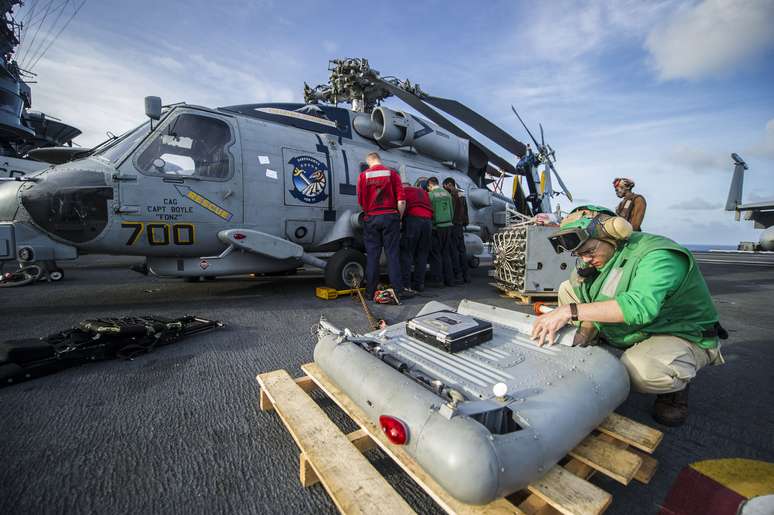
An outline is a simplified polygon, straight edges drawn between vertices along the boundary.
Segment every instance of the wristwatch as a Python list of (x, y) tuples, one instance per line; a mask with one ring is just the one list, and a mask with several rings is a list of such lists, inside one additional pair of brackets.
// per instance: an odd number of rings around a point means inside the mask
[(574, 323), (575, 322), (579, 321), (578, 312), (578, 307), (576, 303), (570, 303), (569, 305), (571, 312), (571, 319)]

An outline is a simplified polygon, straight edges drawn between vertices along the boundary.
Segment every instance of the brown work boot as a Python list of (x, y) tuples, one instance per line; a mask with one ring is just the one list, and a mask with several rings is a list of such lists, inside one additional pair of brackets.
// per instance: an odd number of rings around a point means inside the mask
[(688, 385), (686, 388), (680, 391), (664, 394), (657, 395), (653, 410), (653, 418), (658, 422), (664, 425), (674, 427), (683, 425), (688, 415)]

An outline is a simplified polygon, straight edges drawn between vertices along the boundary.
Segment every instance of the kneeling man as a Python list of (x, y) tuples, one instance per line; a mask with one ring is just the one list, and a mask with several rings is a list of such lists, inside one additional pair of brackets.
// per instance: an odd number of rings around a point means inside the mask
[(688, 384), (705, 365), (723, 363), (718, 339), (728, 336), (718, 322), (718, 316), (707, 286), (691, 252), (666, 237), (633, 231), (628, 222), (607, 209), (595, 206), (582, 206), (571, 212), (562, 222), (559, 230), (549, 238), (557, 253), (568, 251), (579, 257), (579, 266), (559, 288), (559, 308), (538, 318), (533, 327), (532, 337), (540, 345), (553, 343), (555, 334), (563, 326), (572, 322), (581, 325), (574, 344), (585, 345), (601, 340), (624, 350), (621, 360), (628, 370), (633, 388), (640, 392), (657, 394), (653, 415), (658, 422), (673, 426), (684, 424), (688, 412), (687, 397)]

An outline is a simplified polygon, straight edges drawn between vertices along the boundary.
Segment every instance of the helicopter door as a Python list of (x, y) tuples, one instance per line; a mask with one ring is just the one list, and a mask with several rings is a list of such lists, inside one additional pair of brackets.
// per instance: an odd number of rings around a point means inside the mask
[(241, 155), (234, 118), (203, 112), (184, 110), (171, 116), (151, 134), (135, 153), (134, 158), (125, 162), (121, 169), (137, 171), (141, 174), (138, 181), (122, 181), (120, 188), (121, 205), (126, 218), (144, 222), (156, 232), (148, 233), (149, 244), (153, 245), (172, 240), (165, 235), (175, 233), (177, 225), (185, 226), (183, 244), (194, 240), (194, 234), (206, 234), (196, 227), (202, 225), (223, 226), (241, 222), (243, 218), (243, 199), (241, 179)]

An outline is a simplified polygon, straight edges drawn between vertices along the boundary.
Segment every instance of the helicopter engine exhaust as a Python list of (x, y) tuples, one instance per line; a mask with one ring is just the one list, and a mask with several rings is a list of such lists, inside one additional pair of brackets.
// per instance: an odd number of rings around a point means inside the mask
[(375, 140), (382, 147), (388, 149), (404, 147), (413, 147), (417, 153), (428, 157), (443, 163), (451, 163), (456, 169), (466, 171), (469, 163), (469, 142), (452, 134), (438, 126), (430, 122), (416, 118), (410, 114), (400, 111), (395, 111), (385, 107), (376, 107), (372, 113), (370, 119), (365, 115), (356, 118), (354, 125), (356, 131), (362, 136)]

